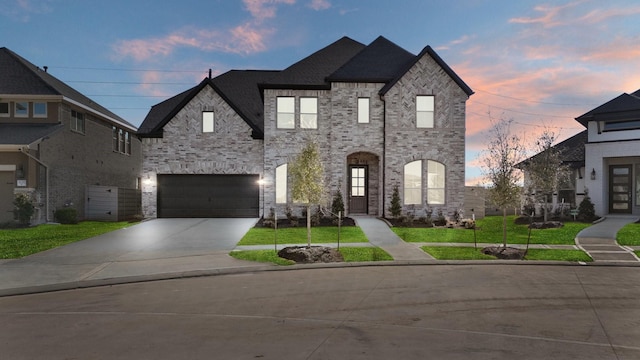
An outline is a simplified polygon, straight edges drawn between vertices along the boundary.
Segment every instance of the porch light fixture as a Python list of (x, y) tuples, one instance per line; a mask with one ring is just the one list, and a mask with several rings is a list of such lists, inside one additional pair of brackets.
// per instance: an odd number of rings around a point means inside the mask
[(596, 178), (596, 172), (594, 168), (593, 167), (590, 175), (590, 179), (592, 180), (595, 180)]

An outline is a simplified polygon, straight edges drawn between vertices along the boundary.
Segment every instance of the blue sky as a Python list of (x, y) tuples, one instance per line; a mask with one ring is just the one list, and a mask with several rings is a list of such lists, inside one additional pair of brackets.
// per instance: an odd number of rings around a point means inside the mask
[(589, 1), (407, 0), (183, 0), (179, 1), (131, 0), (92, 1), (70, 0), (0, 0), (0, 43), (39, 66), (49, 66), (49, 72), (135, 125), (140, 124), (151, 106), (200, 82), (212, 68), (215, 76), (230, 69), (281, 69), (344, 36), (368, 44), (380, 34), (416, 55), (425, 45), (431, 45), (475, 92), (467, 104), (467, 184), (481, 184), (478, 156), (486, 145), (487, 131), (492, 119), (513, 119), (514, 131), (530, 142), (545, 128), (558, 134), (560, 141), (583, 130), (574, 118), (624, 92), (632, 92), (640, 88), (640, 3), (634, 0)]

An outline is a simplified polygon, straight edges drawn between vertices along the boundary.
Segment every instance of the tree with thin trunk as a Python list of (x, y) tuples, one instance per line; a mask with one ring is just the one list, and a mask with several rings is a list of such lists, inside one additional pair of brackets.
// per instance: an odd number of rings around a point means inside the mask
[(488, 149), (485, 151), (483, 159), (483, 172), (490, 184), (487, 194), (490, 200), (498, 207), (502, 209), (503, 215), (503, 247), (507, 247), (507, 236), (506, 232), (507, 224), (507, 208), (516, 207), (520, 199), (522, 189), (520, 184), (522, 179), (521, 171), (515, 167), (519, 163), (524, 159), (525, 152), (521, 140), (518, 136), (511, 133), (511, 124), (514, 120), (505, 120), (503, 119), (496, 122), (492, 121), (492, 126), (490, 130)]
[(309, 141), (296, 158), (289, 169), (291, 176), (291, 190), (294, 201), (305, 204), (307, 211), (307, 238), (308, 246), (311, 247), (311, 207), (321, 203), (324, 192), (324, 186), (323, 177), (324, 169), (320, 157), (317, 144), (313, 141)]
[(541, 135), (536, 139), (535, 146), (537, 154), (523, 162), (523, 168), (527, 175), (525, 180), (528, 190), (528, 194), (532, 194), (533, 198), (539, 203), (543, 211), (544, 222), (548, 221), (548, 199), (552, 197), (554, 193), (558, 193), (561, 185), (567, 182), (570, 177), (570, 170), (568, 166), (563, 163), (560, 150), (552, 145), (558, 140), (558, 135), (546, 128)]

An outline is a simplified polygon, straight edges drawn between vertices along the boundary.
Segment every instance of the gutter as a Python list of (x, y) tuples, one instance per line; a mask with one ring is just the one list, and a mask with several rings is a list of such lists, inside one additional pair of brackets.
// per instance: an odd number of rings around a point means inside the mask
[[(50, 221), (49, 216), (49, 167), (37, 158), (29, 153), (29, 147), (20, 147), (19, 151), (24, 154), (28, 157), (32, 159), (45, 168), (45, 221), (48, 222)], [(26, 148), (26, 152), (25, 149)]]

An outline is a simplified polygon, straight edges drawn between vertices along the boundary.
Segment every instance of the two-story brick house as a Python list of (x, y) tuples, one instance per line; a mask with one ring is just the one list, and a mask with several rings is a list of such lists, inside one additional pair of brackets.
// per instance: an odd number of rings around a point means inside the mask
[[(101, 106), (48, 73), (46, 67), (41, 69), (7, 48), (0, 48), (0, 223), (13, 220), (13, 200), (17, 193), (29, 194), (37, 207), (32, 223), (52, 221), (54, 210), (65, 207), (73, 207), (78, 211), (79, 219), (96, 217), (86, 215), (87, 196), (87, 186), (106, 186), (118, 188), (135, 189), (139, 184), (141, 163), (141, 143), (135, 135), (137, 128), (112, 112)], [(97, 218), (109, 219), (108, 214)]]
[(143, 142), (143, 210), (146, 216), (159, 217), (259, 216), (274, 208), (281, 217), (287, 205), (296, 208), (289, 189), (288, 166), (309, 139), (318, 143), (324, 167), (327, 200), (339, 188), (344, 195), (348, 214), (384, 215), (390, 204), (393, 188), (398, 185), (405, 210), (421, 214), (428, 207), (450, 214), (464, 207), (465, 102), (473, 92), (429, 46), (416, 56), (380, 36), (368, 46), (345, 37), (280, 71), (230, 71), (214, 78), (204, 79), (200, 84), (153, 107), (138, 130)]

